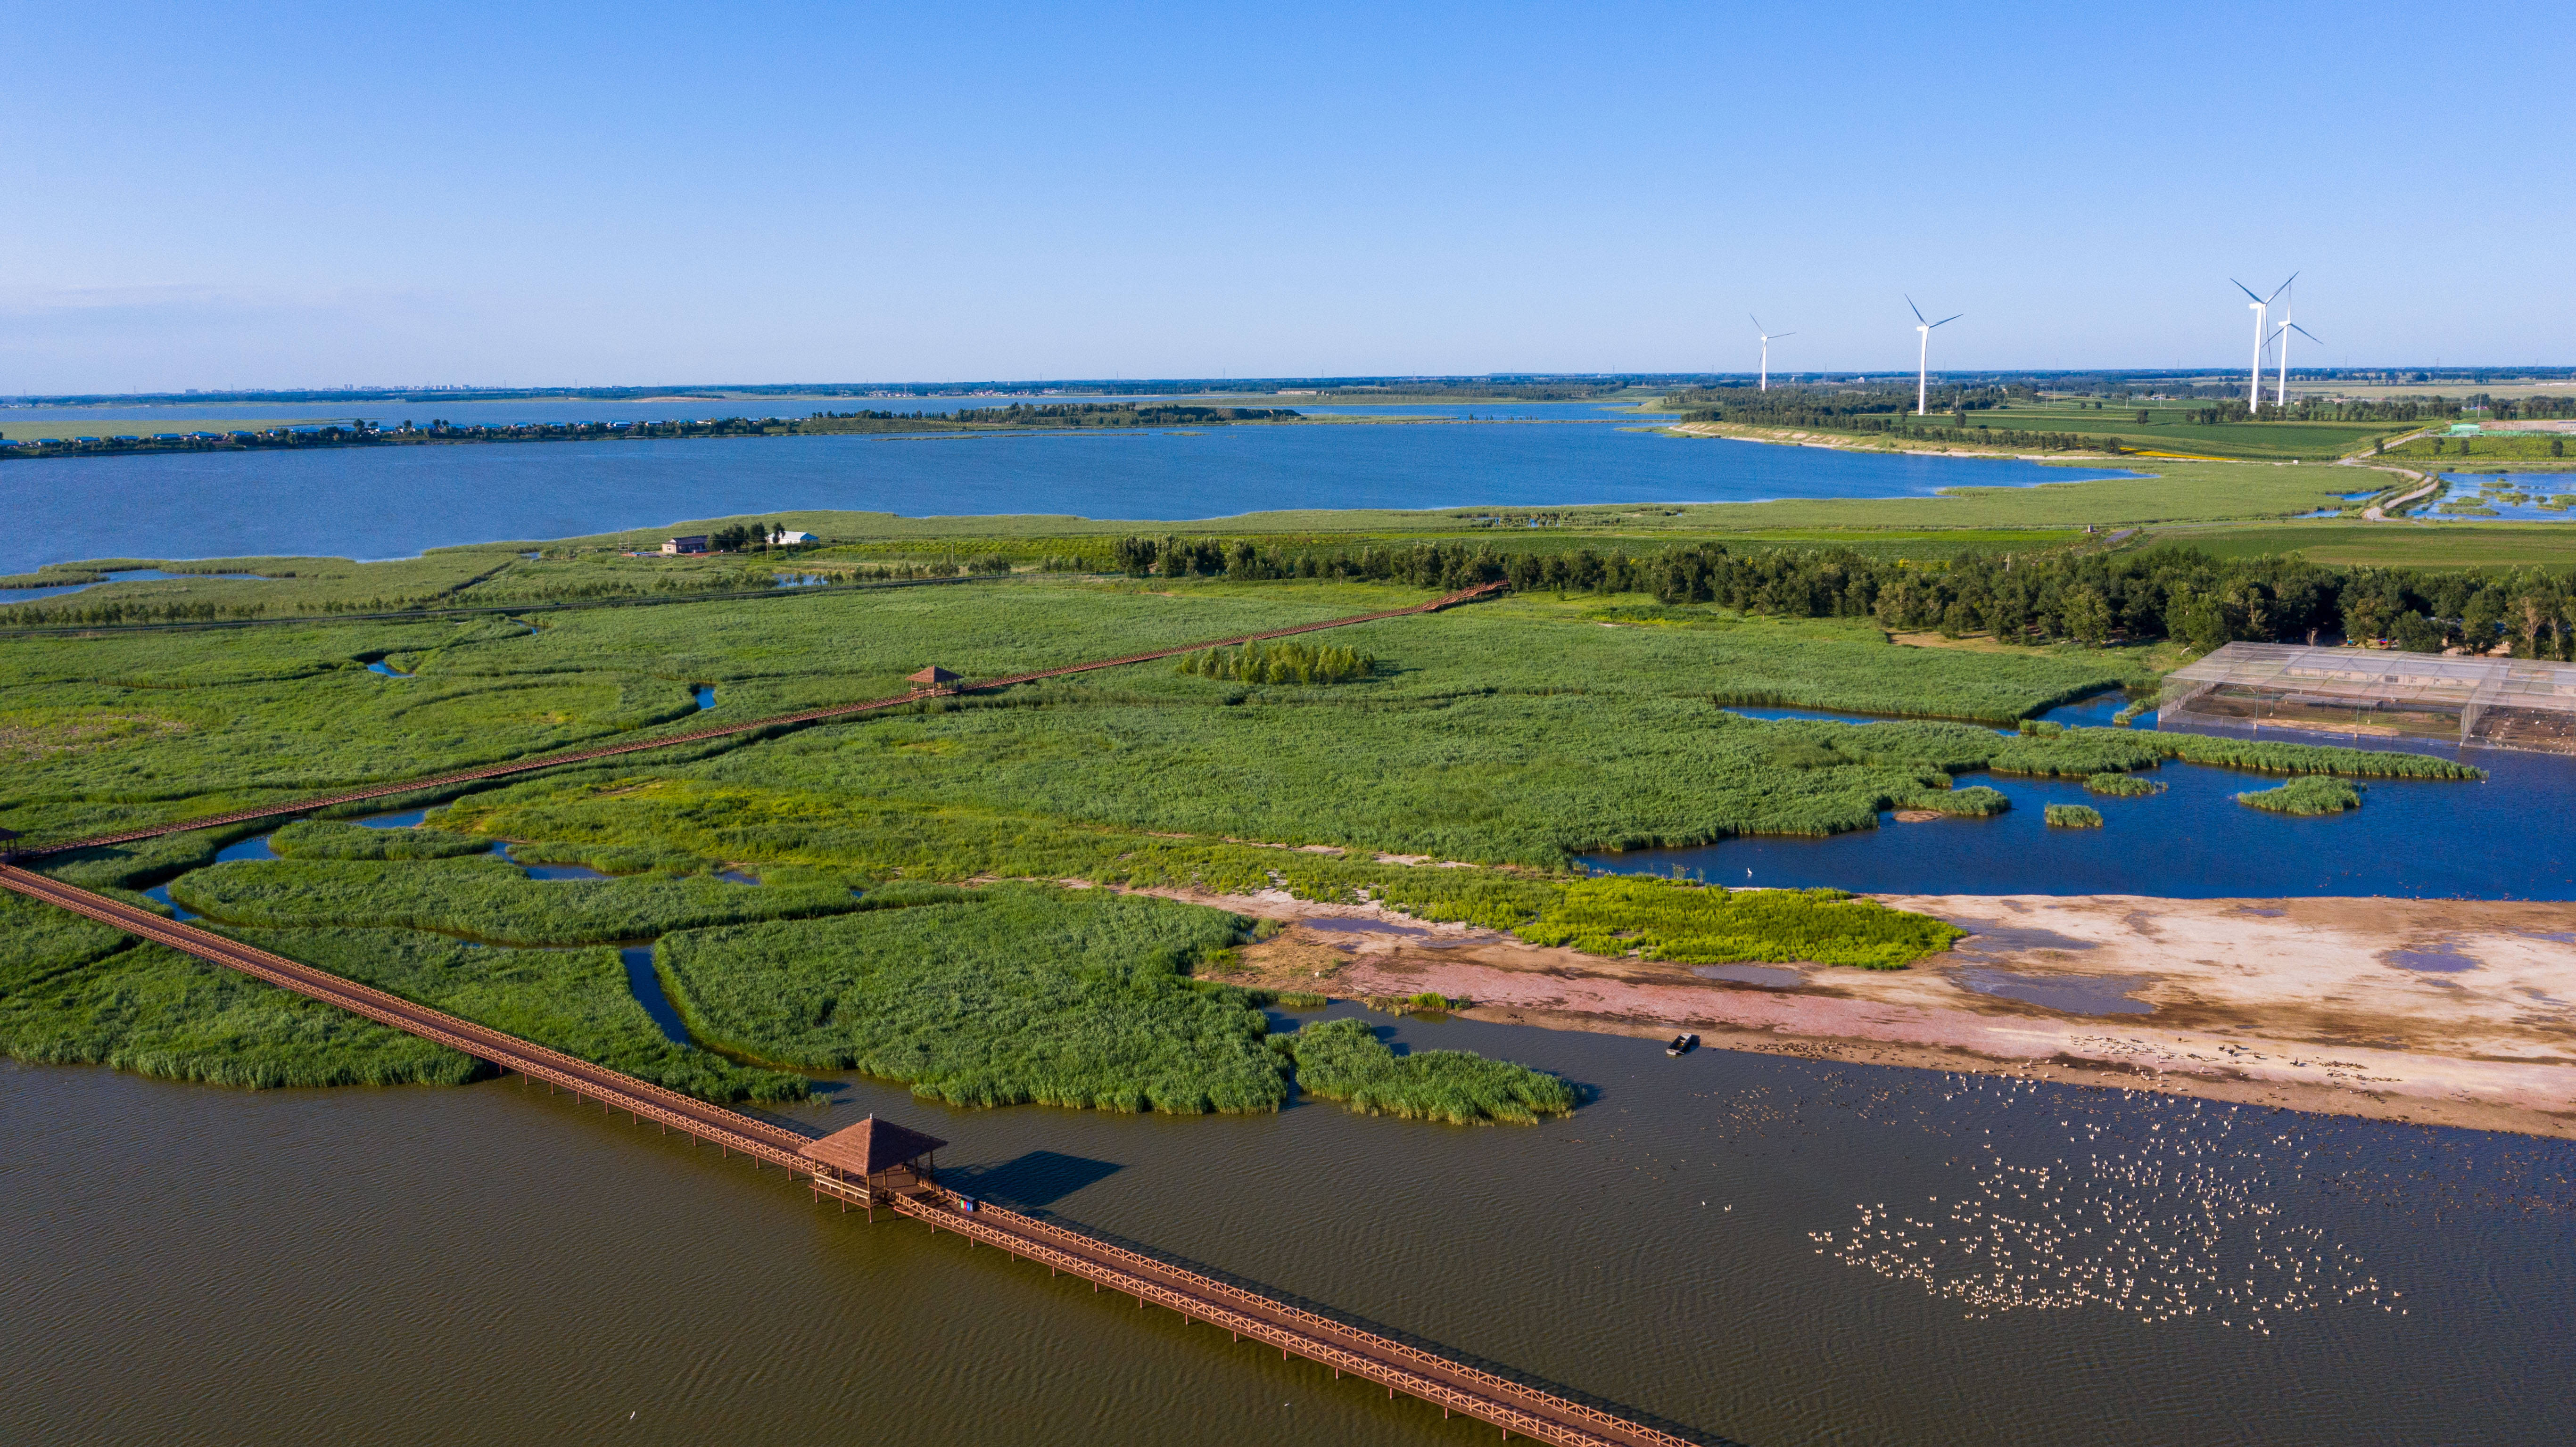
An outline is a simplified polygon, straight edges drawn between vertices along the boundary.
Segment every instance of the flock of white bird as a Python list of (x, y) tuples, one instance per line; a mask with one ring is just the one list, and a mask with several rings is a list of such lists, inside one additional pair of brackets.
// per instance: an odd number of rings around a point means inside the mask
[[(1959, 1303), (1971, 1319), (2017, 1310), (2105, 1306), (2156, 1323), (2196, 1317), (2266, 1335), (2279, 1317), (2336, 1303), (2403, 1314), (2400, 1296), (2317, 1228), (2287, 1224), (2268, 1191), (2274, 1170), (2300, 1180), (2309, 1150), (2231, 1107), (2175, 1100), (2167, 1118), (2148, 1125), (2143, 1136), (2104, 1145), (2102, 1124), (2070, 1115), (2057, 1121), (2078, 1153), (2042, 1164), (2010, 1164), (1989, 1140), (1980, 1140), (1964, 1162), (1972, 1178), (1964, 1196), (1928, 1198), (1920, 1208), (1856, 1202), (1857, 1223), (1849, 1230), (1810, 1232), (1816, 1251)], [(1962, 1075), (1946, 1077), (1944, 1101), (1982, 1096), (1992, 1105), (2050, 1109), (2032, 1083)]]

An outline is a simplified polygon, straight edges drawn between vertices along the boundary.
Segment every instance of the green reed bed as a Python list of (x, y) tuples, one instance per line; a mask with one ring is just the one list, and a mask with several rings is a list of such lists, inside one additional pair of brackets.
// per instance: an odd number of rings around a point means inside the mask
[(2047, 827), (2085, 829), (2104, 827), (2103, 815), (2089, 806), (2068, 804), (2049, 804), (2043, 809)]
[(1377, 659), (1352, 648), (1290, 639), (1194, 652), (1183, 656), (1175, 670), (1184, 675), (1256, 684), (1329, 684), (1369, 677), (1377, 667)]
[(308, 820), (287, 824), (270, 837), (270, 849), (283, 859), (409, 861), (453, 858), (488, 853), (494, 841), (440, 830), (419, 828), (379, 828), (322, 820)]
[(36, 1063), (103, 1065), (161, 1078), (253, 1088), (465, 1082), (478, 1070), (469, 1057), (297, 995), (18, 896), (0, 896), (0, 1053)]
[(2087, 792), (2110, 797), (2145, 797), (2166, 791), (2165, 785), (2123, 773), (2101, 773), (2086, 776), (2085, 783)]
[(1399, 1056), (1362, 1021), (1345, 1019), (1312, 1023), (1275, 1041), (1295, 1062), (1297, 1086), (1303, 1093), (1340, 1102), (1352, 1111), (1465, 1125), (1503, 1123), (1532, 1124), (1544, 1117), (1570, 1114), (1579, 1102), (1576, 1089), (1558, 1077), (1523, 1066), (1453, 1050), (1418, 1051)]
[(2079, 727), (2054, 736), (2002, 739), (1985, 764), (1995, 773), (2045, 777), (2078, 777), (2151, 768), (2170, 758), (2205, 765), (2274, 773), (2445, 780), (2477, 780), (2486, 777), (2483, 769), (2428, 755), (2276, 741), (2256, 741), (2194, 734)]
[(688, 931), (664, 937), (656, 956), (667, 992), (697, 1037), (736, 1055), (807, 1069), (854, 1070), (909, 1083), (916, 1094), (962, 1105), (1044, 1104), (1121, 1111), (1234, 1112), (1274, 1110), (1286, 1096), (1279, 1058), (1263, 1046), (1267, 1018), (1238, 991), (1196, 989), (1185, 972), (1194, 960), (1232, 944), (1249, 923), (1217, 910), (1110, 893), (1003, 884), (933, 902), (824, 919)]
[(618, 950), (602, 947), (563, 950), (487, 948), (408, 929), (336, 929), (232, 931), (255, 945), (532, 1041), (715, 1103), (793, 1100), (808, 1094), (808, 1081), (795, 1073), (739, 1065), (714, 1052), (669, 1040), (634, 996)]
[(1907, 913), (1836, 890), (1740, 890), (1688, 886), (1632, 876), (1609, 876), (1569, 884), (1539, 920), (1516, 930), (1523, 940), (1538, 945), (1566, 945), (1588, 954), (1616, 956), (1634, 953), (1650, 959), (1696, 964), (1753, 961), (1806, 961), (1893, 970), (1946, 948), (1965, 932), (1931, 917)]
[(2185, 734), (2157, 732), (2136, 735), (2152, 742), (2169, 757), (2195, 763), (2274, 773), (2335, 775), (2350, 778), (2385, 778), (2439, 780), (2481, 780), (2487, 777), (2485, 770), (2443, 758), (2420, 754)]
[(2342, 779), (2314, 776), (2296, 778), (2278, 788), (2236, 794), (2237, 803), (2279, 814), (2306, 817), (2329, 815), (2359, 809), (2363, 801), (2361, 790)]
[(413, 862), (322, 860), (233, 861), (188, 874), (171, 883), (172, 900), (193, 912), (239, 927), (340, 927), (413, 928), (506, 946), (568, 946), (652, 937), (674, 929), (847, 912), (858, 906), (846, 885), (783, 871), (774, 883), (754, 887), (707, 877), (537, 881), (501, 859), (480, 858)]

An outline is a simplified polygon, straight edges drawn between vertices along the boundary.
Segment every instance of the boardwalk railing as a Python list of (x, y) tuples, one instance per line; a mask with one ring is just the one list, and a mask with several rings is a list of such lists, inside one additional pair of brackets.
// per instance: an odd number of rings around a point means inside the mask
[(968, 682), (642, 740), (526, 759), (69, 840), (0, 849), (0, 860), (41, 856), (117, 844), (234, 823), (308, 813), (324, 808), (529, 773), (578, 763), (764, 731), (848, 718), (950, 695), (989, 691), (1056, 677), (1156, 660), (1214, 647), (1235, 645), (1401, 617), (1430, 613), (1500, 593), (1509, 585), (1498, 581), (1454, 592), (1426, 603), (978, 681)]
[(1350, 1374), (1498, 1426), (1504, 1432), (1566, 1447), (1688, 1447), (1682, 1438), (1071, 1230), (1005, 1209), (979, 1204), (932, 1184), (891, 1191), (850, 1179), (800, 1153), (805, 1136), (146, 910), (15, 866), (0, 864), (0, 886), (431, 1041), (627, 1113), (809, 1178), (817, 1194), (901, 1212), (931, 1225), (1135, 1297), (1140, 1306), (1155, 1304)]

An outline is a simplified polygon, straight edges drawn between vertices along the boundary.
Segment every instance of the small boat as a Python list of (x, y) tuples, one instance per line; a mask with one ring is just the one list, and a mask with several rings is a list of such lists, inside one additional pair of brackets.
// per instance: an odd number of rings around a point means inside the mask
[(1695, 1034), (1686, 1034), (1675, 1037), (1667, 1046), (1666, 1055), (1676, 1057), (1687, 1054), (1698, 1047), (1700, 1043), (1700, 1037)]

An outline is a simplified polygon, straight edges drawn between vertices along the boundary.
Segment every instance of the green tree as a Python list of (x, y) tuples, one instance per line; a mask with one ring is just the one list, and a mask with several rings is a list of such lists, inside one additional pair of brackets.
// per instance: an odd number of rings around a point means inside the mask
[(2099, 591), (2088, 586), (2076, 589), (2067, 595), (2063, 607), (2063, 615), (2066, 631), (2070, 637), (2089, 646), (2099, 646), (2107, 641), (2112, 622), (2112, 615), (2107, 601)]

